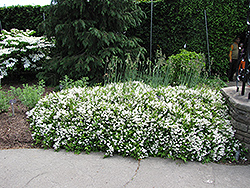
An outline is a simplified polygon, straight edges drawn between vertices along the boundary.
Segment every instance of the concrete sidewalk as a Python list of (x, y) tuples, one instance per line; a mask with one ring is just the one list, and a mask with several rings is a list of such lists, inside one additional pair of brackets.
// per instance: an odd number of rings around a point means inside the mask
[(0, 188), (49, 188), (53, 187), (60, 188), (64, 187), (71, 188), (82, 188), (89, 187), (97, 188), (101, 187), (116, 188), (123, 187), (134, 188), (151, 188), (155, 187), (172, 188), (191, 188), (196, 187), (201, 188), (206, 187), (231, 188), (245, 188), (250, 187), (250, 166), (234, 166), (210, 163), (208, 164), (203, 164), (196, 162), (183, 163), (182, 161), (174, 161), (169, 159), (155, 158), (148, 158), (138, 161), (131, 158), (124, 158), (120, 156), (115, 156), (103, 159), (103, 153), (99, 153), (83, 154), (77, 155), (71, 152), (68, 153), (64, 151), (56, 152), (52, 150), (32, 149), (14, 149), (12, 150), (0, 150)]

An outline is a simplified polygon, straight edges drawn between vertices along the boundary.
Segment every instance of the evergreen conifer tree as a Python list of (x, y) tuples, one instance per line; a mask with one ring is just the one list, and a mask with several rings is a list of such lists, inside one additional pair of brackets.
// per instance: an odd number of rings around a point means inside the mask
[(105, 71), (104, 68), (107, 61), (114, 55), (121, 59), (123, 63), (127, 52), (134, 56), (140, 51), (145, 50), (138, 43), (139, 39), (135, 37), (126, 36), (126, 32), (128, 28), (139, 25), (145, 14), (140, 8), (134, 0), (52, 0), (51, 5), (47, 8), (46, 15), (46, 19), (43, 24), (47, 37), (55, 37), (56, 43), (56, 49), (53, 53), (53, 59), (44, 65), (45, 70), (39, 74), (44, 79), (48, 79), (51, 73), (55, 79), (55, 75), (57, 75), (57, 81), (66, 75), (73, 79), (79, 79), (82, 77), (88, 77), (96, 82), (100, 82)]

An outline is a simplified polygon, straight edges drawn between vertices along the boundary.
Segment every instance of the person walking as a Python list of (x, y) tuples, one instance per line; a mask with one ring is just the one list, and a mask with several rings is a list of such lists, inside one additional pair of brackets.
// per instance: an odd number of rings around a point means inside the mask
[(236, 71), (238, 63), (239, 53), (239, 48), (238, 46), (240, 41), (240, 37), (236, 37), (234, 43), (231, 45), (230, 50), (229, 56), (230, 66), (229, 73), (228, 75), (229, 81), (233, 81), (233, 76)]

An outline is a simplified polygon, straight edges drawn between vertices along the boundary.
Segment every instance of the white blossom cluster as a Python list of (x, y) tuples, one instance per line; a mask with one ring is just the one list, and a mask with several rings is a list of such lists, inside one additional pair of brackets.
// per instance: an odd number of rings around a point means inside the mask
[(42, 143), (44, 147), (52, 147), (56, 150), (63, 148), (77, 152), (86, 151), (105, 151), (107, 156), (111, 156), (115, 153), (125, 156), (131, 156), (137, 159), (144, 158), (150, 156), (156, 156), (174, 158), (180, 158), (184, 160), (207, 161), (218, 161), (222, 159), (229, 159), (234, 157), (236, 151), (238, 151), (241, 145), (234, 137), (234, 132), (232, 128), (224, 101), (220, 92), (204, 88), (190, 89), (183, 86), (153, 88), (141, 82), (135, 82), (119, 83), (110, 84), (104, 87), (98, 86), (94, 87), (74, 88), (50, 94), (40, 100), (36, 106), (31, 111), (27, 112), (27, 116), (30, 121), (30, 125), (33, 131), (32, 136), (38, 143)]
[(0, 35), (0, 76), (7, 76), (9, 69), (15, 70), (15, 64), (21, 63), (25, 69), (30, 68), (39, 69), (42, 67), (37, 64), (40, 60), (47, 59), (51, 48), (54, 47), (54, 43), (50, 42), (44, 37), (36, 37), (31, 35), (35, 32), (31, 30), (26, 30), (25, 32), (17, 29), (13, 29), (9, 32), (3, 29)]

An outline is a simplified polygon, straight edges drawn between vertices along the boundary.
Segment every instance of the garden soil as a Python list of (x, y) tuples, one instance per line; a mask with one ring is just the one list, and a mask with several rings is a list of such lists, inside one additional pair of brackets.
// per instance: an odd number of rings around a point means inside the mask
[[(0, 149), (7, 149), (28, 148), (37, 148), (40, 146), (33, 146), (34, 142), (31, 135), (31, 131), (29, 125), (29, 124), (26, 118), (26, 113), (28, 110), (28, 108), (24, 106), (21, 102), (17, 100), (17, 102), (13, 104), (14, 110), (14, 116), (13, 114), (11, 104), (8, 111), (9, 112), (0, 113)], [(54, 88), (49, 88), (45, 87), (45, 93), (42, 95), (45, 95), (53, 91)], [(3, 84), (2, 89), (6, 91), (9, 90), (9, 85), (4, 85)], [(10, 84), (13, 86), (17, 88), (17, 87), (21, 87), (22, 89), (22, 84), (17, 84), (13, 83), (15, 84)], [(33, 83), (29, 83), (30, 86)]]
[(33, 140), (31, 136), (31, 132), (29, 128), (29, 123), (28, 123), (26, 118), (26, 114), (25, 114), (27, 110), (25, 106), (24, 106), (18, 101), (13, 105), (14, 107), (14, 111), (15, 113), (13, 117), (12, 112), (11, 106), (8, 112), (2, 113), (0, 115), (0, 149), (21, 148), (33, 148), (32, 143), (33, 145)]

